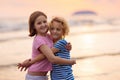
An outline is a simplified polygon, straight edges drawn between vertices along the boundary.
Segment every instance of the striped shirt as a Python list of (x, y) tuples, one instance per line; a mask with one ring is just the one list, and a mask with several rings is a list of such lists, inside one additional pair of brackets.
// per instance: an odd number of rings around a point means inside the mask
[[(54, 69), (51, 71), (51, 80), (74, 80), (74, 78), (72, 72), (72, 66), (70, 65), (65, 65), (53, 64), (52, 68)], [(59, 52), (56, 53), (55, 56), (58, 56), (62, 58), (69, 59), (70, 59), (70, 53), (69, 52), (65, 47), (67, 43), (66, 40), (63, 39), (58, 41), (57, 42), (54, 46), (55, 48), (59, 49)]]

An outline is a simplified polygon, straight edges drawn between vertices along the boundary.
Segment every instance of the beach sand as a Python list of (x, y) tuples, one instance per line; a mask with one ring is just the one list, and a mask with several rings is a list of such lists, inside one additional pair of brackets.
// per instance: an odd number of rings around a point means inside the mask
[[(30, 38), (26, 35), (28, 35), (28, 32), (24, 30), (22, 31), (16, 31), (4, 33), (0, 33), (0, 67), (0, 80), (24, 80), (24, 79), (26, 72), (23, 71), (21, 72), (18, 70), (16, 64), (28, 58), (30, 58), (31, 54), (32, 39), (34, 38)], [(78, 52), (76, 48), (74, 45), (73, 50), (71, 54), (71, 57), (76, 59), (77, 61), (78, 62), (74, 65), (73, 66), (73, 73), (75, 77), (75, 80), (120, 80), (120, 56), (119, 54), (115, 55), (105, 55), (99, 56), (101, 55), (95, 56), (88, 56), (90, 57), (84, 56), (86, 57), (80, 56), (83, 54), (77, 54), (79, 51)], [(77, 36), (71, 36), (74, 38), (68, 37), (66, 38), (70, 41), (75, 41), (75, 37)], [(77, 35), (75, 34), (70, 34), (73, 35)], [(73, 32), (75, 32), (74, 29)], [(72, 53), (77, 53), (75, 54)]]

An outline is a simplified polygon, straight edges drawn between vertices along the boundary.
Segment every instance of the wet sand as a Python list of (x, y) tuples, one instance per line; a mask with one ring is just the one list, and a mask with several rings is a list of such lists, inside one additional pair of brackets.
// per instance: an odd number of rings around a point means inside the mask
[[(103, 57), (102, 57), (91, 59), (77, 60), (77, 64), (73, 66), (73, 73), (75, 77), (75, 80), (120, 80), (120, 63), (117, 61), (120, 60), (120, 58), (119, 58), (120, 56), (114, 56), (115, 57), (109, 56), (105, 56)], [(12, 66), (0, 67), (1, 71), (0, 69), (0, 80), (24, 80), (24, 75), (25, 77), (26, 72), (22, 71), (24, 72), (20, 72), (15, 65), (10, 65)]]
[[(4, 33), (0, 34), (0, 68), (0, 80), (24, 80), (24, 79), (26, 72), (20, 72), (17, 68), (16, 64), (22, 61), (27, 58), (30, 58), (31, 52), (32, 38), (30, 38), (27, 36), (28, 32), (23, 30), (23, 31), (12, 32)], [(80, 53), (75, 49), (74, 51), (75, 46), (74, 46), (72, 51), (71, 52), (71, 57), (76, 59), (77, 60), (77, 64), (73, 65), (73, 73), (75, 77), (75, 80), (120, 80), (120, 57), (119, 53), (111, 55), (108, 53), (109, 54), (105, 54), (97, 55), (97, 53), (93, 56), (87, 56), (89, 55), (84, 56), (81, 54), (77, 54), (78, 53)], [(70, 41), (74, 41), (70, 39), (72, 38), (71, 37), (72, 36), (66, 38)], [(77, 53), (75, 54), (72, 53)]]

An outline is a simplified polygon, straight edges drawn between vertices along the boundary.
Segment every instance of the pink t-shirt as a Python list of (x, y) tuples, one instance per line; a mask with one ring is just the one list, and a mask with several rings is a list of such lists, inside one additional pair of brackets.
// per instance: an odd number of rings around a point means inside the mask
[[(45, 36), (45, 37), (37, 35), (37, 36), (34, 37), (32, 49), (32, 59), (35, 58), (38, 54), (42, 54), (44, 53), (40, 53), (42, 52), (38, 50), (39, 47), (44, 44), (47, 45), (48, 45), (48, 47), (52, 48), (53, 46), (53, 42), (50, 37), (49, 35)], [(47, 58), (43, 60), (34, 64), (29, 67), (28, 71), (33, 72), (44, 72), (52, 70), (52, 65), (48, 60)]]

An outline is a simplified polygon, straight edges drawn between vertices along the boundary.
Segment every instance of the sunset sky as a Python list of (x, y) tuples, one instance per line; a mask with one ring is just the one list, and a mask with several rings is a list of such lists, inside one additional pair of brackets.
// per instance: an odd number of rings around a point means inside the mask
[(1, 0), (0, 7), (0, 17), (27, 17), (34, 11), (39, 10), (44, 12), (49, 16), (54, 16), (58, 15), (60, 16), (69, 17), (74, 11), (83, 10), (91, 10), (97, 12), (99, 16), (112, 17), (120, 17), (120, 9), (119, 11), (120, 4), (120, 0)]

